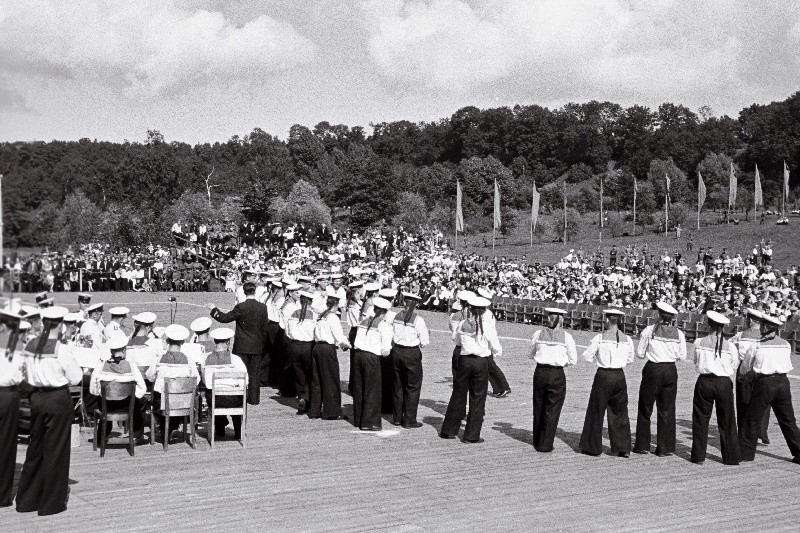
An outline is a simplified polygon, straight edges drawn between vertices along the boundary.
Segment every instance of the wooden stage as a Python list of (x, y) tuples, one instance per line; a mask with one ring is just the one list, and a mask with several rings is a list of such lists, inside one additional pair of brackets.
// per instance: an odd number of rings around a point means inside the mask
[[(583, 361), (567, 370), (568, 390), (554, 453), (538, 454), (531, 445), (531, 399), (533, 363), (526, 357), (533, 326), (499, 323), (505, 354), (498, 362), (508, 376), (513, 392), (505, 399), (488, 398), (482, 445), (440, 439), (437, 434), (451, 392), (450, 359), (452, 347), (444, 314), (427, 314), (433, 344), (424, 351), (424, 381), (420, 411), (422, 429), (398, 429), (385, 420), (383, 433), (360, 432), (347, 422), (312, 420), (295, 414), (295, 401), (275, 398), (273, 389), (262, 389), (262, 403), (250, 410), (246, 448), (231, 440), (219, 443), (213, 451), (199, 434), (197, 449), (174, 443), (166, 454), (160, 446), (139, 445), (131, 458), (120, 439), (101, 459), (85, 435), (81, 447), (73, 449), (69, 511), (49, 518), (16, 513), (13, 508), (0, 509), (2, 531), (279, 531), (387, 531), (690, 530), (794, 530), (800, 522), (800, 466), (794, 464), (773, 416), (770, 428), (771, 445), (760, 446), (755, 462), (736, 466), (721, 465), (715, 421), (712, 417), (709, 457), (703, 466), (690, 463), (692, 394), (696, 373), (691, 363), (679, 363), (678, 424), (678, 453), (674, 456), (588, 457), (576, 451), (595, 367)], [(642, 362), (638, 360), (627, 370), (632, 428), (635, 422)], [(795, 370), (791, 380), (796, 411), (800, 413), (800, 372)], [(577, 343), (586, 346), (590, 333), (575, 333)], [(342, 376), (347, 379), (347, 355), (340, 353)], [(345, 413), (351, 414), (351, 397), (344, 395)], [(19, 445), (18, 463), (24, 460), (25, 445)]]

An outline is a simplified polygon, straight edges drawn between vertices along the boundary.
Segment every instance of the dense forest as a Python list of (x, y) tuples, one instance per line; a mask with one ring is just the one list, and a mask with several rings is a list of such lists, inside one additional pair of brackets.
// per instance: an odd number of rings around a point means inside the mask
[[(695, 206), (698, 170), (708, 189), (707, 210), (727, 207), (730, 165), (734, 164), (740, 185), (739, 205), (751, 205), (755, 165), (760, 170), (767, 207), (779, 204), (784, 160), (792, 172), (792, 185), (797, 185), (800, 166), (800, 91), (783, 101), (745, 107), (737, 118), (714, 116), (710, 108), (692, 109), (666, 102), (654, 110), (637, 105), (626, 108), (610, 102), (571, 103), (553, 110), (535, 105), (484, 109), (464, 106), (450, 117), (429, 123), (395, 122), (372, 124), (371, 134), (363, 128), (322, 122), (313, 127), (293, 125), (286, 141), (259, 129), (223, 143), (190, 145), (166, 140), (158, 131), (148, 131), (145, 142), (114, 143), (94, 140), (0, 143), (0, 172), (2, 179), (6, 246), (53, 244), (106, 237), (120, 244), (136, 244), (164, 236), (175, 218), (198, 216), (266, 222), (275, 217), (274, 200), (285, 198), (300, 179), (314, 186), (327, 207), (349, 209), (347, 223), (361, 228), (394, 217), (412, 201), (448, 225), (457, 181), (462, 182), (468, 231), (479, 231), (492, 206), (493, 180), (499, 181), (504, 209), (529, 209), (533, 183), (543, 192), (543, 210), (560, 206), (563, 180), (570, 184), (569, 205), (582, 212), (599, 209), (599, 181), (603, 177), (605, 206), (621, 211), (631, 208), (634, 178), (638, 183), (642, 210), (664, 204), (664, 174), (671, 176), (670, 201)], [(79, 228), (67, 234), (58, 232), (61, 226)]]

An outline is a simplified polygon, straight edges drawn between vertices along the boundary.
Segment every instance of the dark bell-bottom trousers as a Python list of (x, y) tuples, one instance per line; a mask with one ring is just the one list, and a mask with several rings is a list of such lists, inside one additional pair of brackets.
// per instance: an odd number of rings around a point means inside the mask
[(31, 409), (31, 424), (30, 441), (22, 471), (16, 501), (16, 509), (20, 512), (29, 512), (38, 511), (39, 516), (59, 513), (66, 510), (67, 504), (71, 446), (71, 427), (74, 417), (73, 406), (68, 387), (64, 387), (55, 389), (35, 389), (30, 397)]
[(676, 424), (675, 405), (677, 393), (677, 371), (675, 363), (655, 363), (648, 361), (643, 368), (639, 393), (637, 423), (634, 450), (643, 451), (649, 451), (651, 442), (651, 419), (654, 403), (657, 409), (657, 429), (656, 454), (660, 455), (674, 453), (676, 446)]
[[(744, 376), (740, 376), (737, 372), (735, 385), (736, 399), (737, 427), (740, 428), (744, 425), (744, 419), (751, 396), (757, 374), (751, 371)], [(768, 430), (770, 418), (770, 410), (766, 409), (760, 424), (758, 437), (764, 440), (768, 440)]]
[(735, 465), (741, 463), (741, 458), (734, 406), (733, 385), (731, 379), (726, 376), (718, 376), (711, 374), (701, 374), (697, 379), (694, 391), (692, 422), (692, 442), (691, 461), (698, 463), (705, 461), (708, 439), (708, 429), (713, 407), (716, 406), (717, 422), (723, 463), (727, 465)]
[[(462, 421), (466, 415), (467, 421), (463, 438), (468, 441), (479, 439), (484, 418), (486, 399), (488, 391), (488, 370), (489, 364), (488, 357), (479, 357), (472, 355), (460, 355), (454, 376), (452, 393), (441, 429), (442, 434), (450, 436), (457, 435)], [(467, 399), (469, 399), (469, 412), (467, 415)]]
[(392, 350), (392, 357), (394, 374), (393, 389), (393, 412), (394, 422), (403, 425), (417, 424), (417, 413), (423, 380), (422, 353), (420, 347), (407, 347), (395, 345)]
[(607, 412), (609, 437), (612, 454), (629, 453), (631, 448), (631, 429), (628, 414), (628, 400), (627, 385), (624, 370), (620, 368), (614, 369), (598, 368), (592, 385), (580, 442), (580, 447), (583, 452), (595, 455), (602, 454), (602, 436), (603, 422)]
[[(266, 336), (267, 352), (269, 355), (269, 363), (267, 380), (269, 385), (276, 388), (280, 388), (283, 380), (283, 371), (285, 364), (284, 339), (284, 332), (276, 322), (270, 322), (266, 329)], [(263, 374), (263, 364), (262, 367), (262, 381), (264, 377)]]
[(316, 342), (312, 351), (312, 378), (310, 390), (310, 406), (307, 415), (312, 418), (334, 418), (342, 416), (340, 372), (336, 347), (331, 344)]
[(247, 403), (251, 405), (258, 405), (260, 402), (260, 378), (262, 354), (242, 354), (241, 357), (246, 365), (248, 376)]
[(552, 452), (561, 412), (566, 394), (566, 379), (563, 367), (538, 364), (534, 372), (533, 381), (533, 445), (536, 450), (542, 452)]
[(287, 397), (293, 397), (297, 395), (296, 387), (294, 362), (293, 355), (293, 351), (291, 346), (292, 342), (284, 333), (283, 338), (282, 346), (284, 357), (284, 362), (282, 372), (282, 380), (279, 389), (280, 394)]
[(18, 430), (18, 419), (20, 400), (18, 388), (14, 387), (0, 387), (0, 507), (10, 506), (16, 465), (16, 461)]
[[(355, 365), (354, 360), (355, 354), (355, 350), (351, 348), (349, 355), (349, 367), (348, 388), (348, 392), (353, 393), (353, 387), (355, 376)], [(354, 346), (355, 341), (357, 333), (357, 327), (351, 327), (348, 336), (348, 340), (351, 346)]]
[(380, 357), (375, 354), (361, 350), (355, 350), (354, 357), (353, 405), (354, 417), (354, 426), (361, 428), (382, 428), (381, 409), (381, 374)]
[(458, 367), (458, 361), (461, 355), (461, 345), (455, 346), (452, 354), (451, 365), (452, 376), (455, 376), (456, 370), (457, 365)]
[[(221, 408), (233, 408), (242, 407), (241, 396), (229, 396), (217, 395), (215, 399), (215, 406)], [(225, 415), (216, 415), (214, 420), (215, 430), (219, 436), (224, 435), (226, 426), (228, 425), (228, 417)], [(238, 415), (231, 415), (231, 418), (234, 431), (236, 437), (241, 437), (242, 416)], [(210, 409), (212, 402), (210, 390), (206, 390), (205, 394), (206, 402)]]
[(395, 378), (394, 363), (394, 350), (392, 350), (389, 355), (380, 358), (381, 386), (381, 412), (384, 414), (392, 414), (394, 409), (394, 382)]
[(497, 364), (493, 355), (489, 359), (489, 382), (491, 385), (493, 394), (497, 394), (510, 389), (510, 387), (505, 375)]
[(800, 431), (797, 425), (794, 413), (789, 380), (785, 374), (775, 374), (771, 375), (759, 375), (756, 379), (753, 387), (752, 396), (744, 417), (744, 423), (740, 430), (740, 444), (743, 461), (752, 461), (755, 456), (758, 435), (760, 424), (765, 412), (771, 407), (791, 453), (793, 457), (800, 457)]
[(275, 376), (273, 374), (274, 343), (279, 337), (281, 331), (278, 323), (274, 322), (269, 322), (265, 328), (265, 339), (260, 372), (260, 385), (263, 386), (273, 385)]
[(302, 400), (306, 401), (306, 407), (308, 407), (310, 387), (312, 379), (312, 353), (313, 343), (310, 341), (305, 341), (289, 340), (290, 353), (290, 357), (293, 362), (296, 394)]

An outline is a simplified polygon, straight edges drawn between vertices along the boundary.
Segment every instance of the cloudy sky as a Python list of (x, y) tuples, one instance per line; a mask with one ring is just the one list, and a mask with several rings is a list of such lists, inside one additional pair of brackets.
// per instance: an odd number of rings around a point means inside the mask
[(428, 121), (447, 116), (466, 104), (484, 107), (533, 103), (555, 108), (569, 101), (609, 100), (626, 105), (637, 103), (653, 107), (666, 100), (695, 108), (709, 104), (716, 114), (736, 114), (745, 105), (781, 100), (800, 89), (800, 3), (796, 0), (405, 0), (16, 0), (0, 3), (0, 140), (94, 139), (144, 141), (146, 129), (159, 129), (168, 141), (222, 141), (259, 127), (284, 139), (293, 123), (311, 126), (321, 121), (358, 125), (402, 119)]

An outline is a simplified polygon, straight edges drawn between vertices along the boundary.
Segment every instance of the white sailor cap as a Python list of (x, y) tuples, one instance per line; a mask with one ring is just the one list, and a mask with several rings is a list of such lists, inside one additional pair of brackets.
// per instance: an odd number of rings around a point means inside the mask
[(92, 295), (87, 293), (80, 293), (76, 296), (78, 296), (78, 302), (83, 304), (87, 304), (91, 302)]
[(625, 314), (624, 312), (619, 309), (616, 309), (612, 308), (610, 309), (604, 309), (603, 312), (606, 316), (624, 316)]
[(412, 300), (421, 301), (421, 297), (418, 294), (409, 292), (402, 292), (403, 296), (405, 299)]
[(300, 290), (302, 286), (296, 283), (287, 283), (285, 287), (286, 290), (291, 292), (292, 291)]
[(36, 295), (35, 296), (35, 300), (37, 304), (48, 299), (48, 295), (46, 291), (45, 292), (41, 292)]
[(456, 302), (455, 300), (451, 306), (452, 311), (453, 310), (458, 311), (462, 310), (462, 306), (460, 302), (457, 299)]
[(124, 333), (118, 332), (120, 333), (113, 334), (110, 339), (106, 342), (106, 346), (112, 351), (121, 349), (126, 347), (128, 343), (128, 338)]
[(722, 325), (726, 325), (730, 323), (730, 321), (727, 317), (720, 313), (712, 310), (708, 310), (706, 314), (709, 320), (715, 323)]
[(341, 279), (343, 278), (342, 274), (331, 274), (330, 279), (333, 280)]
[(169, 340), (176, 342), (183, 342), (189, 337), (190, 333), (188, 329), (181, 325), (177, 324), (171, 324), (165, 328), (164, 333)]
[(29, 321), (21, 320), (17, 328), (20, 331), (27, 331), (31, 329), (32, 325)]
[(491, 303), (490, 299), (476, 295), (474, 295), (468, 302), (470, 306), (477, 308), (488, 308)]
[(143, 312), (133, 316), (134, 322), (139, 323), (146, 325), (152, 324), (156, 321), (157, 317), (156, 313), (150, 312)]
[(550, 314), (564, 315), (568, 312), (564, 309), (553, 307), (546, 307), (542, 309), (545, 313)]
[(369, 282), (364, 285), (365, 290), (368, 292), (374, 292), (380, 290), (381, 286), (379, 283), (375, 282)]
[(374, 298), (373, 303), (374, 307), (387, 310), (391, 308), (391, 303), (387, 300), (381, 297), (378, 297)]
[(474, 292), (467, 290), (461, 290), (457, 292), (457, 299), (461, 301), (467, 301), (467, 302), (476, 295)]
[(113, 307), (109, 309), (109, 313), (112, 317), (117, 316), (126, 316), (129, 314), (130, 310), (129, 308), (122, 306), (116, 306), (118, 307)]
[(313, 281), (312, 277), (305, 275), (299, 275), (301, 276), (297, 276), (297, 281), (304, 282), (309, 282)]
[(206, 316), (202, 316), (194, 320), (190, 325), (191, 330), (197, 333), (209, 330), (212, 325), (212, 321), (210, 317)]
[(782, 324), (781, 320), (777, 317), (764, 313), (762, 316), (761, 321), (776, 326), (781, 326)]
[(313, 299), (315, 297), (314, 296), (311, 292), (303, 290), (301, 290), (300, 289), (299, 294), (301, 298)]
[(95, 312), (96, 311), (100, 311), (102, 312), (104, 305), (103, 303), (96, 303), (92, 305), (91, 305), (86, 309), (87, 313)]
[(221, 342), (230, 340), (234, 336), (235, 332), (229, 328), (216, 328), (210, 332), (210, 335), (213, 340)]
[(362, 280), (358, 280), (348, 284), (348, 288), (353, 289), (358, 288), (364, 286), (364, 282)]
[(40, 313), (42, 320), (58, 321), (62, 321), (64, 317), (68, 312), (67, 308), (59, 306), (53, 306), (41, 310)]
[(153, 329), (153, 333), (156, 337), (160, 339), (164, 337), (166, 328), (162, 326), (158, 326), (154, 328)]
[(41, 314), (44, 309), (40, 309), (35, 307), (26, 305), (22, 305), (19, 311), (19, 315), (25, 317), (34, 317)]
[(679, 312), (672, 306), (668, 303), (660, 301), (655, 304), (659, 311), (670, 314), (675, 315)]
[(66, 314), (63, 318), (63, 322), (66, 323), (77, 323), (82, 317), (80, 313), (72, 312)]
[(387, 288), (382, 288), (378, 291), (378, 295), (383, 298), (389, 299), (390, 301), (395, 298), (397, 292), (395, 289)]
[(282, 281), (279, 279), (273, 279), (272, 281), (271, 279), (271, 284), (278, 288), (281, 288), (283, 285)]
[(760, 311), (752, 308), (747, 308), (746, 312), (749, 317), (754, 318), (758, 320), (762, 319), (764, 315), (765, 314)]
[(492, 291), (486, 288), (478, 288), (477, 290), (477, 294), (482, 297), (491, 300), (493, 295)]

